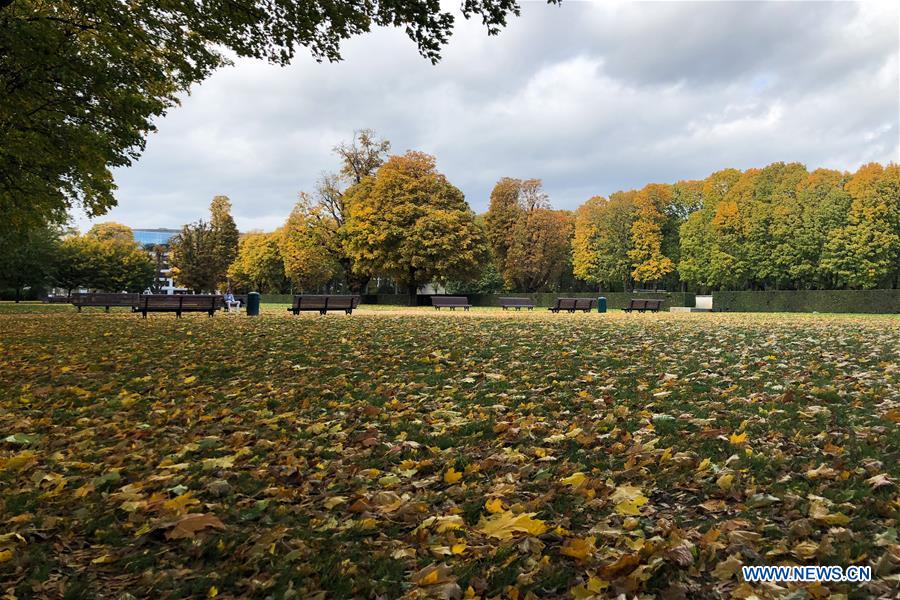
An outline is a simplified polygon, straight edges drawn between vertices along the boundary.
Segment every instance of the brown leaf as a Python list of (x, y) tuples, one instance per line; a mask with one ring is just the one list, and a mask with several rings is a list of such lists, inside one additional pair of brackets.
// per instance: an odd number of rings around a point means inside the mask
[(185, 516), (175, 524), (174, 528), (165, 534), (167, 539), (178, 539), (193, 538), (196, 533), (204, 529), (211, 527), (219, 529), (226, 529), (225, 525), (213, 514), (190, 514)]

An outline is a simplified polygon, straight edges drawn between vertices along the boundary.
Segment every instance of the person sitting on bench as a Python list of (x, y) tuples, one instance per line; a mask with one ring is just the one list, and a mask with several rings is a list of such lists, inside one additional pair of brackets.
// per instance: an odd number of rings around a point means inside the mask
[(231, 290), (228, 290), (225, 295), (224, 299), (226, 306), (226, 310), (231, 313), (233, 308), (234, 309), (239, 312), (241, 304), (240, 300), (237, 300)]

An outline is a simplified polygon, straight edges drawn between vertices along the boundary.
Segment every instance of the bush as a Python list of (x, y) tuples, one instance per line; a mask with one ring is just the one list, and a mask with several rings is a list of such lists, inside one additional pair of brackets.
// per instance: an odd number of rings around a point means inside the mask
[(713, 310), (717, 312), (812, 312), (835, 313), (900, 313), (900, 289), (881, 289), (879, 290), (812, 290), (790, 291), (735, 291), (713, 292)]
[[(620, 309), (626, 307), (630, 299), (664, 299), (662, 310), (666, 310), (671, 306), (694, 306), (695, 295), (691, 293), (671, 292), (634, 294), (621, 292), (594, 292), (586, 293), (561, 292), (557, 293), (539, 293), (523, 294), (519, 293), (499, 294), (446, 294), (450, 295), (463, 295), (468, 297), (470, 302), (474, 306), (499, 306), (499, 297), (528, 297), (535, 301), (537, 307), (551, 307), (558, 297), (598, 298), (602, 296), (607, 298), (607, 306), (611, 309)], [(408, 300), (406, 295), (380, 294), (376, 295), (364, 295), (361, 301), (365, 304), (398, 305), (406, 305)], [(417, 304), (421, 306), (431, 306), (430, 295), (418, 295)]]

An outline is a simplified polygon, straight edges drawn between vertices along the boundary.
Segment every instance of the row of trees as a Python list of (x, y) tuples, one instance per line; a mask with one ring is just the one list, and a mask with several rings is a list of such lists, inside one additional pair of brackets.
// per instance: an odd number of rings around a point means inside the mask
[(608, 285), (613, 282), (659, 282), (671, 286), (680, 283), (708, 289), (815, 289), (897, 287), (900, 274), (900, 165), (867, 164), (853, 174), (823, 169), (808, 172), (800, 163), (775, 163), (762, 169), (718, 171), (702, 181), (685, 181), (670, 185), (650, 184), (642, 189), (593, 198), (577, 210), (573, 254), (576, 275), (590, 282)]
[(18, 301), (25, 289), (42, 290), (52, 286), (62, 288), (68, 291), (81, 288), (118, 291), (141, 292), (154, 286), (157, 276), (157, 269), (152, 256), (135, 242), (131, 228), (114, 223), (95, 224), (84, 236), (52, 226), (27, 229), (15, 235), (5, 235), (0, 242), (0, 289), (10, 290)]
[[(646, 287), (709, 289), (792, 289), (897, 286), (900, 257), (900, 166), (869, 164), (852, 174), (820, 169), (809, 173), (803, 165), (776, 163), (761, 169), (718, 171), (704, 180), (662, 184), (592, 198), (575, 211), (554, 210), (538, 179), (501, 178), (492, 190), (488, 212), (474, 216), (460, 191), (436, 170), (435, 158), (418, 151), (389, 157), (390, 144), (366, 129), (335, 149), (341, 168), (322, 176), (312, 194), (303, 193), (281, 229), (239, 237), (227, 212), (227, 199), (214, 199), (212, 221), (186, 227), (173, 253), (177, 278), (193, 290), (222, 288), (226, 279), (238, 289), (257, 289), (264, 292), (334, 288), (361, 293), (373, 277), (388, 278), (412, 294), (423, 283), (441, 282), (452, 292), (494, 293)], [(209, 252), (196, 251), (207, 237)]]

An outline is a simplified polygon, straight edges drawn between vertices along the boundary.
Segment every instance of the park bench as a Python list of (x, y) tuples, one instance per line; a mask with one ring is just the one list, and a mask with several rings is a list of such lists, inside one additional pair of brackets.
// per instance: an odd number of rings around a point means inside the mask
[(553, 306), (547, 308), (552, 312), (557, 313), (561, 311), (566, 311), (573, 313), (579, 310), (587, 313), (596, 307), (596, 299), (592, 298), (557, 298)]
[(522, 308), (526, 308), (531, 311), (535, 305), (533, 300), (529, 298), (515, 297), (501, 297), (499, 300), (500, 305), (504, 311), (511, 307), (518, 311)]
[(293, 299), (292, 308), (286, 309), (296, 315), (303, 311), (315, 311), (323, 315), (330, 311), (336, 311), (341, 310), (348, 314), (352, 314), (352, 310), (358, 307), (360, 302), (360, 296), (356, 295), (295, 295)]
[(631, 299), (628, 305), (624, 310), (627, 312), (637, 311), (642, 313), (648, 311), (655, 312), (659, 312), (663, 301), (659, 299)]
[(463, 308), (467, 312), (471, 306), (468, 301), (468, 298), (464, 296), (431, 296), (432, 304), (436, 310), (443, 308), (448, 308), (452, 311), (459, 307)]
[(83, 307), (104, 307), (107, 313), (111, 307), (126, 307), (131, 308), (135, 307), (138, 303), (140, 295), (136, 293), (73, 293), (70, 297), (70, 303), (77, 308), (80, 313)]
[(156, 294), (147, 294), (140, 296), (137, 306), (133, 308), (133, 312), (140, 312), (145, 319), (148, 312), (174, 312), (177, 318), (181, 317), (183, 312), (206, 312), (211, 318), (217, 310), (223, 308), (223, 297), (218, 295), (194, 295), (180, 294), (176, 295)]
[(53, 304), (67, 304), (71, 303), (71, 298), (68, 296), (48, 296), (44, 299), (44, 303)]

